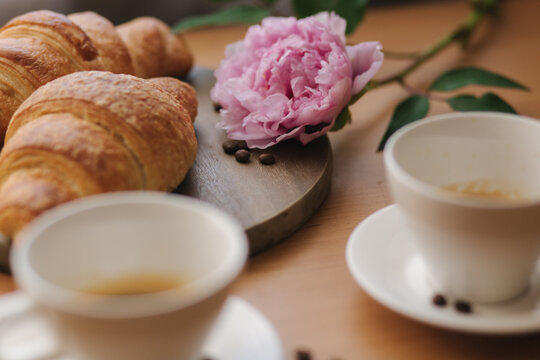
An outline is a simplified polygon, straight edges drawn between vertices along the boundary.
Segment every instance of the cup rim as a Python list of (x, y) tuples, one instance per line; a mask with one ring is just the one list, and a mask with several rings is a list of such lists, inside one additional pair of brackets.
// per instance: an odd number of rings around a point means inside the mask
[[(244, 268), (248, 255), (249, 247), (245, 231), (236, 219), (213, 205), (188, 196), (154, 191), (123, 191), (89, 196), (68, 202), (48, 211), (37, 218), (20, 232), (17, 237), (19, 241), (13, 244), (10, 256), (13, 274), (19, 286), (37, 302), (62, 312), (98, 318), (131, 318), (157, 315), (188, 307), (209, 298), (227, 288)], [(41, 276), (31, 263), (30, 255), (32, 247), (42, 232), (58, 222), (80, 213), (98, 208), (128, 204), (141, 204), (163, 205), (180, 208), (188, 209), (218, 222), (234, 241), (231, 241), (231, 250), (218, 268), (212, 270), (209, 274), (173, 289), (153, 293), (132, 295), (102, 295), (85, 293), (68, 287), (63, 287)], [(81, 306), (81, 301), (84, 297), (86, 304), (100, 303), (95, 301), (107, 299), (107, 304), (111, 304), (110, 308)]]
[(515, 114), (495, 112), (479, 111), (471, 111), (467, 112), (455, 112), (439, 114), (426, 117), (404, 126), (391, 135), (386, 144), (383, 153), (384, 164), (387, 171), (412, 190), (429, 198), (450, 204), (469, 208), (484, 209), (509, 209), (534, 207), (540, 205), (540, 196), (527, 199), (523, 201), (479, 201), (476, 199), (464, 196), (463, 197), (453, 196), (449, 193), (441, 191), (439, 187), (420, 180), (405, 170), (398, 162), (395, 157), (395, 149), (396, 145), (402, 137), (420, 127), (423, 127), (432, 123), (446, 121), (453, 119), (477, 117), (497, 118), (531, 124), (540, 127), (540, 121), (530, 117)]

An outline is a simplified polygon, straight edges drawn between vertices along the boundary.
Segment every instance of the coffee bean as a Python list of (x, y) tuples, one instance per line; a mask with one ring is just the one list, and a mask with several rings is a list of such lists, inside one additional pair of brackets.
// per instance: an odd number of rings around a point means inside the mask
[(447, 305), (447, 301), (445, 297), (444, 296), (440, 294), (437, 294), (433, 296), (432, 301), (434, 305), (438, 306), (443, 307)]
[(298, 350), (296, 354), (296, 359), (299, 360), (311, 360), (311, 354), (308, 352), (304, 350)]
[(259, 156), (259, 160), (262, 164), (266, 165), (270, 165), (275, 163), (275, 158), (272, 154), (268, 153), (264, 153)]
[(251, 155), (248, 151), (244, 149), (240, 149), (235, 152), (235, 157), (236, 161), (243, 163), (245, 163), (249, 162), (250, 156)]
[(462, 300), (457, 300), (455, 304), (455, 308), (458, 312), (465, 313), (467, 314), (472, 312), (472, 307), (470, 303)]
[(226, 140), (222, 145), (223, 150), (228, 154), (234, 154), (240, 149), (247, 149), (247, 145), (245, 141), (243, 140)]
[(215, 112), (219, 112), (222, 108), (222, 106), (220, 104), (216, 103), (214, 103), (214, 110)]
[(235, 140), (226, 140), (222, 145), (222, 147), (225, 153), (230, 154), (234, 154), (238, 149)]

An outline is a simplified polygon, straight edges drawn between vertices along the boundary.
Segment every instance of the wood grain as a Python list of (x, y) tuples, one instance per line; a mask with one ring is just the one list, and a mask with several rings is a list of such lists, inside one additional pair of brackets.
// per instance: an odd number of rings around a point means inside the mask
[[(300, 227), (321, 205), (329, 190), (332, 166), (332, 155), (328, 137), (319, 138), (305, 146), (296, 141), (288, 141), (264, 150), (256, 149), (251, 150), (250, 162), (244, 164), (236, 161), (233, 155), (226, 154), (221, 147), (227, 138), (225, 132), (216, 128), (219, 117), (209, 96), (210, 90), (214, 83), (213, 71), (202, 68), (195, 68), (187, 80), (195, 86), (199, 100), (199, 112), (194, 125), (199, 143), (196, 161), (177, 191), (177, 192), (204, 200), (213, 204), (237, 218), (246, 230), (250, 243), (251, 253), (256, 253), (266, 249), (288, 236)], [(273, 155), (277, 162), (272, 165), (263, 165), (258, 160), (259, 154), (268, 153)]]

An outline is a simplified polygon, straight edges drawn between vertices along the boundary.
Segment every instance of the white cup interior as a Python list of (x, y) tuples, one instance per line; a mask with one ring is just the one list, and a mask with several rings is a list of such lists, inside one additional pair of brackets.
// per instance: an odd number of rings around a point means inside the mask
[(385, 159), (391, 170), (396, 172), (413, 187), (443, 194), (436, 189), (452, 184), (488, 180), (499, 186), (518, 191), (524, 199), (540, 199), (540, 124), (537, 120), (506, 114), (477, 112), (479, 113), (452, 113), (432, 117), (428, 120), (422, 120), (401, 129), (389, 141), (385, 150)]
[[(173, 306), (188, 306), (221, 289), (230, 283), (243, 267), (247, 256), (247, 241), (243, 230), (237, 222), (214, 207), (197, 200), (177, 195), (167, 195), (160, 193), (127, 192), (92, 197), (69, 203), (47, 213), (24, 231), (12, 256), (15, 276), (25, 290), (49, 305), (78, 313), (82, 311), (93, 316), (139, 316), (168, 311)], [(87, 302), (91, 295), (81, 297), (81, 291), (102, 280), (106, 280), (120, 276), (141, 273), (152, 273), (178, 276), (186, 282), (178, 288), (158, 294), (126, 296), (119, 296), (117, 307), (113, 296), (107, 302), (106, 307)]]

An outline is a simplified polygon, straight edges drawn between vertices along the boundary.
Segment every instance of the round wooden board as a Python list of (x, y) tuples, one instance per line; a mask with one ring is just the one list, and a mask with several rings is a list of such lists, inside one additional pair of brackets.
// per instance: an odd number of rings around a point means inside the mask
[[(264, 250), (293, 233), (319, 208), (329, 191), (332, 168), (332, 154), (330, 144), (326, 135), (304, 146), (296, 141), (288, 141), (264, 150), (255, 149), (251, 151), (251, 161), (245, 164), (237, 162), (233, 155), (226, 154), (222, 148), (223, 141), (227, 140), (225, 132), (215, 127), (220, 118), (210, 97), (210, 92), (215, 80), (211, 69), (195, 68), (187, 79), (197, 90), (199, 101), (198, 115), (195, 122), (195, 127), (199, 143), (197, 157), (194, 165), (176, 192), (199, 198), (213, 204), (237, 218), (246, 230), (249, 240), (252, 254)], [(263, 165), (258, 160), (258, 156), (263, 153), (272, 153), (277, 161), (272, 165)]]

